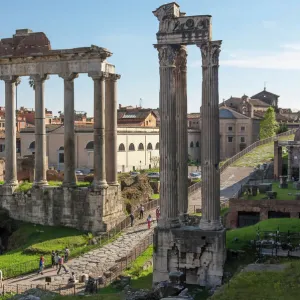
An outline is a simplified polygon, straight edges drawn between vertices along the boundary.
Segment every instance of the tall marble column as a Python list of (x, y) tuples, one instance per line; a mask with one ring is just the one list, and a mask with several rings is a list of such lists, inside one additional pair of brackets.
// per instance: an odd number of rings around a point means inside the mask
[(58, 75), (64, 79), (64, 177), (63, 186), (69, 187), (76, 186), (75, 163), (75, 143), (74, 110), (74, 79), (78, 77), (78, 74), (74, 73), (67, 73)]
[(15, 95), (14, 97), (15, 89), (15, 83), (18, 77), (16, 76), (0, 76), (0, 80), (5, 80), (5, 185), (11, 186), (15, 186), (18, 184), (17, 177), (17, 170), (16, 147), (16, 124)]
[(121, 76), (117, 74), (110, 74), (106, 80), (105, 93), (105, 112), (107, 117), (105, 119), (105, 143), (106, 151), (105, 155), (106, 159), (106, 175), (107, 181), (109, 185), (118, 185), (117, 174), (117, 81)]
[(292, 181), (292, 149), (293, 149), (290, 145), (287, 149), (288, 153), (288, 160), (287, 175), (287, 181), (290, 182)]
[(187, 214), (188, 208), (188, 183), (187, 179), (188, 175), (188, 150), (187, 146), (188, 142), (187, 121), (187, 51), (186, 46), (180, 46), (176, 58), (176, 132), (177, 144), (176, 142), (177, 150), (177, 178), (178, 200), (178, 207), (180, 218), (184, 220), (184, 215)]
[(35, 98), (35, 164), (34, 181), (34, 185), (39, 186), (47, 185), (47, 178), (46, 173), (48, 168), (47, 164), (46, 153), (46, 138), (45, 115), (44, 92), (44, 83), (46, 79), (48, 79), (47, 75), (41, 75), (37, 74), (30, 77), (34, 80)]
[(177, 146), (177, 142), (176, 117), (176, 66), (175, 62), (179, 47), (180, 46), (162, 45), (155, 45), (159, 52), (160, 74), (160, 91), (159, 96), (160, 118), (161, 119), (160, 126), (160, 194), (161, 216), (158, 223), (158, 227), (169, 227), (178, 226), (179, 222), (178, 217), (178, 194), (177, 175), (178, 177), (176, 158)]
[(202, 183), (202, 217), (200, 223), (200, 229), (205, 230), (219, 230), (223, 228), (220, 218), (220, 171), (219, 167), (220, 157), (219, 106), (218, 76), (219, 62), (219, 57), (221, 41), (210, 41), (206, 43), (199, 45), (202, 56), (202, 101), (201, 120), (202, 124), (201, 129), (202, 133), (201, 138), (201, 161)]
[(104, 188), (107, 188), (108, 186), (106, 179), (106, 172), (105, 145), (105, 81), (107, 74), (103, 72), (98, 72), (92, 73), (92, 72), (88, 75), (93, 78), (94, 84), (94, 176), (93, 187), (96, 192)]

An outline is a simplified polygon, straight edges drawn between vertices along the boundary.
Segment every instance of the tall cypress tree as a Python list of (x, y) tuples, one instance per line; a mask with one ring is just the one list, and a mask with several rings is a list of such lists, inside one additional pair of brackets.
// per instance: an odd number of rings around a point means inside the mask
[(260, 139), (264, 139), (276, 135), (276, 132), (278, 128), (278, 124), (276, 120), (276, 116), (275, 111), (273, 107), (269, 107), (260, 123)]

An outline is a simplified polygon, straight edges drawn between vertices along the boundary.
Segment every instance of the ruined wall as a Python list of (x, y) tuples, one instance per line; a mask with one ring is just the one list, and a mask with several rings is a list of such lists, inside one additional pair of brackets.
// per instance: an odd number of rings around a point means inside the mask
[(260, 214), (260, 221), (268, 219), (268, 215), (269, 211), (290, 213), (290, 218), (299, 218), (300, 214), (299, 200), (245, 200), (235, 199), (229, 199), (229, 211), (226, 218), (226, 228), (238, 228), (238, 212), (255, 212)]
[(121, 191), (119, 186), (109, 186), (108, 189), (97, 192), (93, 192), (87, 188), (74, 188), (76, 189), (57, 187), (41, 187), (34, 188), (26, 193), (13, 193), (10, 187), (1, 187), (0, 194), (0, 206), (8, 211), (11, 218), (28, 222), (45, 225), (58, 225), (72, 227), (86, 231), (96, 232), (110, 230), (123, 216), (123, 202), (121, 196)]

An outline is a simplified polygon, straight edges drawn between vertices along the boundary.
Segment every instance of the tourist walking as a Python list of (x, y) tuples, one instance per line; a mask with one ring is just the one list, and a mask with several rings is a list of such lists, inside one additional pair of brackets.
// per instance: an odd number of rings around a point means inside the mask
[(59, 257), (58, 250), (57, 252), (56, 250), (55, 255), (54, 257), (56, 270), (58, 269)]
[(134, 217), (133, 213), (131, 211), (130, 216), (131, 227), (133, 227)]
[(70, 252), (70, 251), (67, 246), (65, 249), (65, 262), (67, 263), (69, 258)]
[(60, 272), (61, 268), (63, 268), (65, 272), (65, 273), (69, 273), (68, 272), (64, 265), (64, 256), (60, 256), (62, 257), (59, 257), (58, 264), (59, 268), (58, 269), (57, 276)]
[(152, 218), (150, 214), (149, 215), (147, 219), (148, 229), (150, 229), (152, 220)]
[(43, 254), (40, 258), (39, 263), (39, 269), (38, 274), (39, 274), (43, 275), (44, 263), (44, 257)]
[(160, 210), (159, 206), (157, 206), (156, 213), (156, 221), (158, 222), (160, 215)]
[(144, 210), (144, 206), (142, 204), (140, 207), (140, 219), (143, 219)]
[(54, 251), (55, 250), (52, 250), (51, 255), (51, 267), (54, 268), (55, 266), (55, 255), (56, 255)]

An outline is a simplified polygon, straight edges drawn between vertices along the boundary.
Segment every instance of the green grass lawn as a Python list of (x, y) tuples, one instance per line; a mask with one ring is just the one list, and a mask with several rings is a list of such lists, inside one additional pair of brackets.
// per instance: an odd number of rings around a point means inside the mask
[[(26, 192), (32, 188), (33, 184), (32, 182), (26, 182), (28, 181), (21, 183), (16, 190), (16, 192)], [(48, 182), (49, 186), (54, 186), (58, 187), (62, 185), (62, 182), (60, 181), (50, 181)], [(87, 187), (91, 185), (91, 183), (89, 182), (78, 182), (76, 183), (77, 187)]]
[(151, 199), (159, 199), (160, 197), (160, 195), (158, 194), (152, 194)]
[(275, 272), (243, 272), (238, 274), (231, 280), (229, 285), (226, 285), (220, 292), (215, 294), (212, 298), (212, 300), (247, 300), (251, 299), (256, 300), (296, 300), (300, 299), (300, 261), (295, 261), (288, 264), (288, 268), (283, 271)]
[[(288, 188), (287, 189), (283, 189), (279, 188), (279, 182), (274, 182), (272, 185), (272, 190), (275, 192), (277, 192), (277, 195), (276, 200), (295, 200), (295, 193), (299, 193), (299, 191), (297, 189), (293, 188), (293, 184), (291, 183), (288, 184)], [(264, 193), (259, 194), (259, 193), (255, 196), (249, 195), (245, 195), (242, 197), (246, 200), (262, 200), (262, 199), (267, 197), (268, 196)], [(290, 193), (293, 195), (288, 195)]]
[[(261, 164), (265, 162), (267, 162), (274, 158), (274, 142), (259, 146), (254, 149), (250, 152), (248, 153), (232, 164), (232, 166), (239, 167), (255, 167), (259, 164)], [(283, 136), (279, 137), (279, 140), (294, 140), (294, 135), (289, 135), (291, 136)]]
[[(93, 236), (90, 234), (85, 234), (75, 229), (64, 227), (54, 227), (29, 224), (23, 223), (19, 229), (14, 232), (10, 238), (9, 249), (13, 249), (0, 256), (0, 266), (4, 273), (4, 277), (18, 276), (19, 275), (35, 271), (38, 267), (39, 258), (42, 253), (45, 257), (45, 264), (49, 265), (51, 261), (51, 251), (54, 250), (62, 251), (67, 247), (69, 248), (71, 257), (76, 257), (83, 253), (101, 246), (99, 245), (88, 245), (89, 241)], [(103, 242), (106, 243), (115, 239), (119, 236), (115, 236), (114, 238)]]

